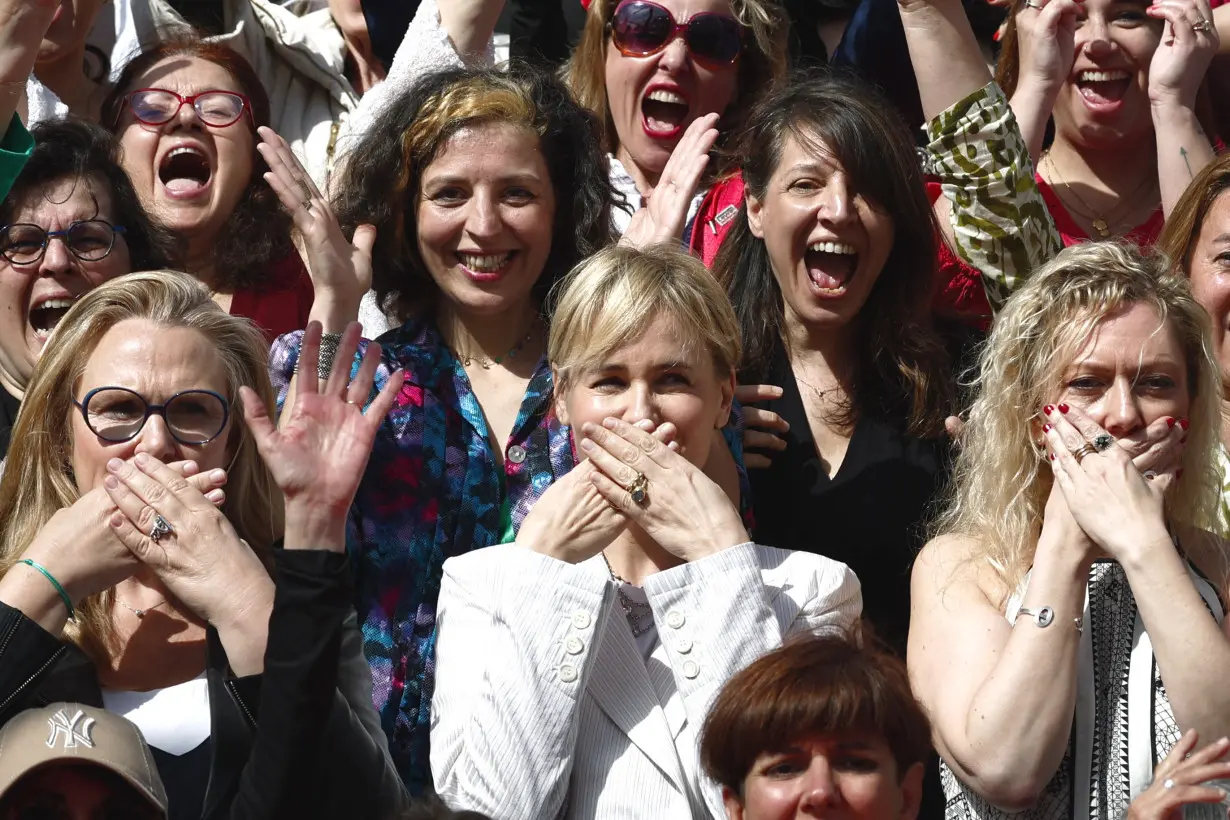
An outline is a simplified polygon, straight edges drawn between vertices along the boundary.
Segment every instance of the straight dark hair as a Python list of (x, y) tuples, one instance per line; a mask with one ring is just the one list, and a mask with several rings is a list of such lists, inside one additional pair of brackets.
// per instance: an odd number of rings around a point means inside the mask
[(125, 227), (124, 240), (128, 249), (133, 270), (174, 268), (182, 264), (182, 248), (176, 237), (146, 212), (127, 174), (120, 165), (118, 142), (112, 134), (96, 124), (73, 117), (40, 123), (31, 129), (34, 148), (23, 169), (0, 204), (0, 224), (11, 224), (18, 208), (62, 179), (86, 185), (97, 206), (99, 190), (93, 186), (100, 183), (109, 197), (113, 211), (110, 217), (114, 224)]
[[(940, 434), (954, 404), (955, 387), (950, 358), (932, 323), (931, 304), (935, 285), (937, 226), (925, 188), (919, 161), (908, 127), (878, 90), (850, 75), (830, 70), (797, 71), (786, 84), (757, 103), (739, 145), (746, 195), (763, 200), (788, 142), (794, 139), (810, 150), (831, 155), (843, 166), (854, 192), (894, 220), (893, 247), (866, 302), (851, 325), (856, 359), (849, 405), (837, 421), (848, 426), (861, 416), (871, 416), (922, 438)], [(726, 288), (740, 322), (744, 348), (743, 382), (762, 382), (780, 345), (784, 345), (784, 299), (763, 240), (752, 235), (744, 207), (715, 259), (714, 272)]]

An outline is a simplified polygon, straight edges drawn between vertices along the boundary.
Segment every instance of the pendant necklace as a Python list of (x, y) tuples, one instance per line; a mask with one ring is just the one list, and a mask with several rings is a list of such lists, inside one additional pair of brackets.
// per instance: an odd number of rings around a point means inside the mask
[[(634, 637), (638, 637), (646, 632), (653, 624), (653, 614), (651, 606), (647, 602), (643, 603), (633, 600), (620, 586), (617, 590), (617, 598), (633, 633)], [(604, 552), (601, 554), (612, 579), (621, 584), (632, 585), (614, 572)]]

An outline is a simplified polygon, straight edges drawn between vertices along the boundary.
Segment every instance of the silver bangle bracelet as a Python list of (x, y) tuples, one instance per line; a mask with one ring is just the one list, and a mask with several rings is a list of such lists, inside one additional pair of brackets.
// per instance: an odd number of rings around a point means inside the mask
[[(341, 339), (342, 334), (332, 333), (324, 333), (321, 338), (319, 346), (317, 369), (318, 380), (325, 380), (330, 376)], [(298, 376), (300, 359), (296, 361), (294, 372)], [(300, 348), (300, 357), (303, 352)]]
[[(1035, 610), (1025, 607), (1021, 607), (1018, 611), (1014, 624), (1023, 616), (1029, 617), (1038, 628), (1045, 628), (1054, 623), (1055, 617), (1055, 613), (1053, 607), (1045, 606)], [(1083, 633), (1083, 617), (1073, 618), (1073, 622), (1078, 633)]]

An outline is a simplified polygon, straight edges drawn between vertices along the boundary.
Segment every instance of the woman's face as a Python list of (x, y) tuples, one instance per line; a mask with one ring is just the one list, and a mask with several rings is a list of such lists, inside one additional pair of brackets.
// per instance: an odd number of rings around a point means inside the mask
[[(192, 105), (184, 104), (172, 119), (159, 127), (139, 122), (125, 104), (117, 129), (123, 151), (122, 162), (147, 210), (169, 227), (187, 238), (192, 253), (207, 252), (240, 202), (254, 172), (254, 132), (247, 112), (231, 125), (219, 128), (207, 126), (198, 118)], [(180, 56), (165, 59), (135, 79), (132, 89), (157, 88), (188, 96), (211, 90), (245, 93), (235, 78), (222, 66), (196, 57)]]
[(1163, 323), (1152, 306), (1137, 303), (1104, 320), (1062, 374), (1061, 385), (1053, 404), (1063, 403), (1078, 408), (1114, 437), (1134, 455), (1148, 447), (1145, 432), (1148, 425), (1163, 417), (1187, 418), (1190, 405), (1189, 377), (1183, 349), (1171, 326)]
[(784, 297), (787, 317), (809, 329), (844, 327), (856, 316), (866, 302), (893, 248), (894, 219), (855, 190), (841, 163), (817, 140), (818, 151), (790, 136), (785, 143), (780, 160), (769, 181), (763, 200), (747, 196), (747, 211), (751, 233), (764, 241), (771, 265)]
[[(136, 392), (149, 404), (162, 404), (176, 394), (187, 390), (211, 390), (230, 401), (232, 397), (223, 362), (213, 343), (196, 329), (168, 327), (143, 319), (128, 319), (117, 324), (104, 335), (88, 359), (73, 400), (81, 402), (91, 390), (100, 387), (122, 387)], [(107, 474), (106, 463), (113, 458), (127, 460), (142, 452), (165, 462), (195, 460), (203, 472), (216, 468), (227, 468), (229, 460), (228, 440), (236, 422), (232, 415), (221, 433), (205, 445), (185, 445), (171, 436), (163, 416), (151, 415), (134, 439), (116, 444), (97, 437), (86, 424), (80, 408), (71, 406), (72, 464), (79, 491), (83, 494), (99, 486)]]
[(1080, 4), (1075, 42), (1075, 59), (1068, 79), (1062, 87), (1053, 112), (1057, 131), (1076, 144), (1092, 148), (1112, 144), (1125, 137), (1139, 137), (1152, 129), (1148, 90), (1148, 71), (1154, 53), (1160, 42), (1163, 22), (1150, 19), (1145, 12), (1148, 3), (1141, 0), (1086, 0)]
[[(655, 176), (661, 172), (684, 131), (696, 119), (711, 113), (722, 114), (735, 97), (738, 78), (737, 67), (715, 70), (701, 66), (690, 56), (683, 37), (676, 38), (660, 51), (647, 57), (624, 56), (608, 37), (606, 45), (605, 84), (608, 104), (618, 140), (617, 157), (626, 165), (630, 162), (646, 176)], [(677, 23), (683, 23), (702, 11), (731, 15), (730, 0), (654, 0), (669, 11)]]
[(918, 814), (921, 797), (923, 766), (915, 763), (901, 779), (890, 748), (882, 738), (864, 735), (837, 737), (825, 735), (805, 739), (780, 752), (760, 754), (744, 782), (742, 797), (724, 789), (728, 820), (790, 820), (821, 817), (836, 820), (914, 820)]
[(1225, 191), (1215, 200), (1200, 228), (1190, 262), (1188, 272), (1194, 296), (1211, 316), (1213, 345), (1222, 372), (1223, 384), (1230, 385), (1230, 277), (1230, 191)]
[(643, 420), (651, 420), (656, 428), (670, 421), (675, 427), (679, 452), (693, 464), (703, 467), (707, 460), (714, 430), (725, 425), (728, 419), (734, 390), (734, 374), (719, 376), (705, 345), (683, 339), (672, 316), (659, 315), (639, 338), (614, 351), (598, 367), (569, 374), (564, 391), (557, 399), (556, 409), (561, 422), (573, 426), (574, 446), (586, 421), (600, 425), (605, 418), (612, 417), (634, 424)]
[[(102, 282), (132, 271), (128, 246), (122, 234), (117, 234), (111, 253), (99, 261), (83, 261), (70, 252), (62, 238), (50, 239), (41, 261), (27, 265), (17, 265), (0, 256), (0, 381), (11, 394), (20, 395), (25, 388), (46, 341), (75, 299)], [(39, 226), (45, 231), (61, 231), (78, 221), (101, 219), (114, 225), (117, 221), (110, 193), (106, 185), (98, 178), (63, 178), (26, 195), (13, 212), (11, 224), (26, 223)]]
[(423, 175), (417, 210), (419, 250), (429, 272), (446, 299), (460, 312), (471, 314), (497, 314), (526, 304), (550, 254), (557, 197), (536, 134), (514, 125), (497, 123), (462, 128), (446, 142)]

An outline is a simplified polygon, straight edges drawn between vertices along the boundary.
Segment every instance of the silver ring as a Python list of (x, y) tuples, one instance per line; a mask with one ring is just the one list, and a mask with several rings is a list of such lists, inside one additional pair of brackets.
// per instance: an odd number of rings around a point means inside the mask
[(1191, 26), (1193, 32), (1212, 32), (1213, 26), (1208, 19), (1202, 19)]
[(1110, 435), (1106, 433), (1098, 434), (1093, 440), (1092, 445), (1097, 452), (1104, 452), (1114, 445), (1115, 439)]
[(154, 543), (158, 543), (161, 538), (174, 533), (173, 529), (163, 516), (156, 514), (149, 536)]
[(1157, 473), (1151, 470), (1148, 470), (1143, 473), (1144, 478), (1149, 481), (1156, 479)]
[(1024, 0), (1024, 5), (1029, 8), (1036, 10), (1042, 10), (1043, 6), (1040, 4), (1035, 3), (1030, 0)]
[(1174, 788), (1176, 784), (1174, 780), (1168, 777), (1163, 783), (1163, 788), (1168, 790)]

